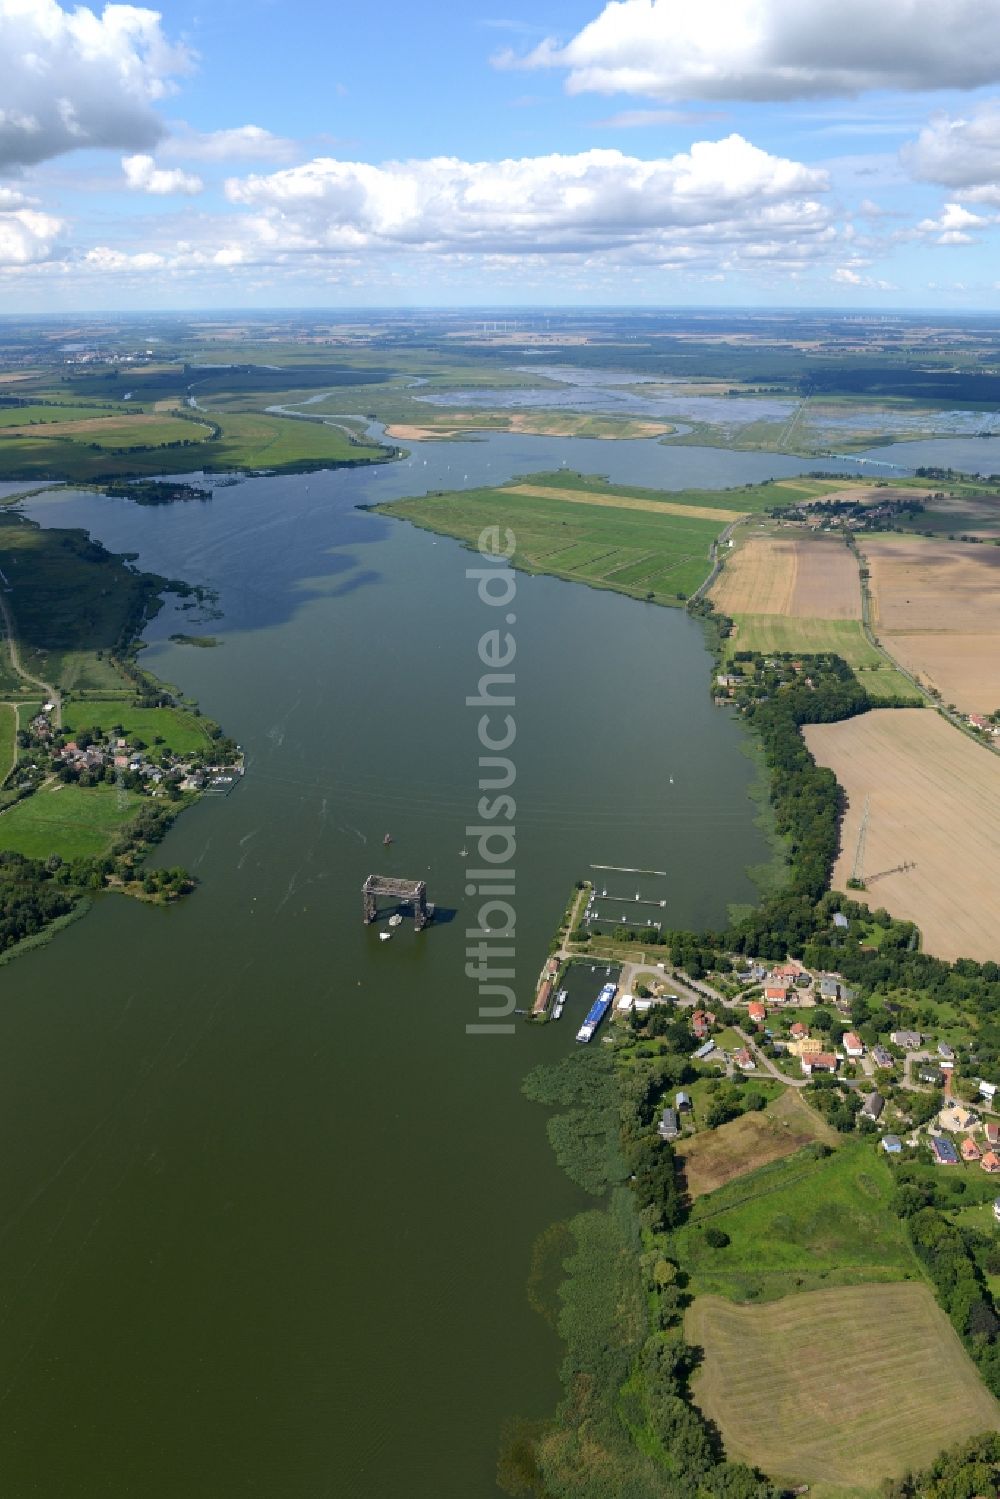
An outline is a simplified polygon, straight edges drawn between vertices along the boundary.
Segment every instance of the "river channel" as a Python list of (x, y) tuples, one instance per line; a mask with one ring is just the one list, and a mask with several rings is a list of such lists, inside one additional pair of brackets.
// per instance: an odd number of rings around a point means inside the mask
[[(547, 1148), (544, 1112), (519, 1096), (525, 1070), (572, 1047), (578, 1009), (548, 1027), (475, 1037), (476, 987), (464, 974), (465, 930), (477, 907), (465, 894), (467, 827), (477, 816), (477, 642), (496, 622), (464, 574), (472, 557), (455, 543), (356, 507), (363, 503), (566, 465), (638, 484), (723, 486), (809, 468), (797, 459), (626, 442), (615, 444), (499, 435), (475, 443), (421, 445), (406, 461), (376, 469), (253, 480), (217, 489), (211, 501), (152, 508), (61, 490), (24, 506), (41, 524), (81, 526), (146, 567), (216, 589), (221, 617), (199, 626), (170, 606), (149, 628), (148, 667), (192, 695), (246, 747), (249, 774), (235, 793), (185, 812), (157, 857), (195, 870), (201, 888), (179, 908), (161, 911), (107, 896), (49, 946), (4, 967), (0, 1005), (0, 1491), (6, 1499), (491, 1499), (499, 1431), (509, 1415), (545, 1415), (558, 1399), (559, 1343), (525, 1298), (531, 1246), (546, 1226), (582, 1205)], [(729, 903), (754, 898), (746, 868), (767, 858), (748, 792), (753, 772), (733, 718), (712, 706), (702, 627), (685, 615), (542, 577), (516, 576), (516, 983), (525, 1004), (571, 885), (595, 863), (662, 870), (667, 924), (721, 922)], [(361, 881), (372, 870), (424, 879), (444, 919), (419, 935), (407, 921), (388, 943), (362, 924)], [(215, 634), (217, 650), (171, 645), (176, 630)]]

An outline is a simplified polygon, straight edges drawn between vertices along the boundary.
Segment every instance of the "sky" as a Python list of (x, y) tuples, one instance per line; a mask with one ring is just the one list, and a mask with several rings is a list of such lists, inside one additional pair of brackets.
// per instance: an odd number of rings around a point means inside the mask
[(1000, 311), (1000, 0), (609, 0), (498, 0), (382, 0), (378, 7), (336, 0), (167, 0), (158, 7), (61, 5), (58, 0), (0, 0), (0, 312), (422, 306), (808, 306)]

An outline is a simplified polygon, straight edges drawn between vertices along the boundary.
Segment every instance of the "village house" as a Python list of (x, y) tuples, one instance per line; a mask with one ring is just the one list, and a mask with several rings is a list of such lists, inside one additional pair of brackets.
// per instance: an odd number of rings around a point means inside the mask
[(668, 1142), (677, 1138), (680, 1132), (677, 1115), (674, 1109), (667, 1106), (664, 1110), (658, 1125), (658, 1132), (661, 1138)]
[(766, 1006), (762, 1003), (754, 1001), (748, 1005), (748, 1017), (751, 1022), (755, 1024), (761, 1024), (766, 1018), (767, 1013)]
[(940, 1058), (944, 1061), (954, 1061), (954, 1051), (946, 1042), (939, 1042), (937, 1046), (937, 1052)]
[(842, 1039), (845, 1054), (852, 1059), (857, 1059), (862, 1057), (865, 1049), (860, 1037), (855, 1032), (846, 1032)]
[(811, 1052), (800, 1055), (800, 1063), (804, 1074), (811, 1077), (815, 1072), (836, 1073), (839, 1065), (839, 1059), (835, 1054), (822, 1052)]
[(959, 1164), (959, 1155), (953, 1143), (949, 1140), (937, 1137), (933, 1137), (930, 1142), (934, 1164), (947, 1165)]
[(676, 1094), (675, 1101), (675, 1105), (678, 1113), (691, 1110), (692, 1106), (690, 1095), (684, 1091), (680, 1091)]
[(985, 1124), (984, 1129), (984, 1133), (987, 1144), (991, 1147), (996, 1147), (1000, 1146), (1000, 1124), (990, 1121)]
[(742, 1070), (747, 1071), (751, 1071), (756, 1070), (756, 1064), (752, 1055), (748, 1048), (744, 1047), (736, 1051), (733, 1056), (734, 1063)]
[(981, 1169), (988, 1174), (995, 1174), (1000, 1173), (1000, 1155), (990, 1149), (983, 1153), (980, 1162)]
[(877, 1091), (873, 1090), (865, 1097), (860, 1112), (862, 1117), (868, 1118), (874, 1122), (878, 1120), (885, 1108), (885, 1100)]
[(769, 1003), (775, 1005), (784, 1005), (788, 999), (788, 987), (783, 981), (781, 983), (768, 983), (764, 990), (764, 999)]
[(979, 1096), (990, 1105), (993, 1105), (997, 1089), (997, 1085), (986, 1081), (980, 1080), (978, 1087)]
[(921, 1033), (908, 1030), (897, 1030), (892, 1032), (890, 1038), (892, 1043), (906, 1051), (914, 1051), (920, 1048), (922, 1040)]
[(871, 1056), (876, 1066), (881, 1069), (889, 1069), (893, 1067), (895, 1058), (884, 1046), (876, 1045), (871, 1050)]
[(790, 1028), (790, 1034), (793, 1040), (801, 1041), (807, 1037), (809, 1033), (809, 1028), (803, 1022), (794, 1022)]
[(996, 1220), (1000, 1222), (1000, 1198), (994, 1199), (993, 1208), (993, 1213)]
[(961, 1141), (960, 1147), (962, 1158), (965, 1162), (973, 1163), (981, 1160), (981, 1152), (972, 1137), (967, 1137)]
[(881, 1146), (884, 1152), (888, 1154), (897, 1154), (902, 1152), (902, 1141), (898, 1136), (891, 1134), (886, 1134), (881, 1141)]

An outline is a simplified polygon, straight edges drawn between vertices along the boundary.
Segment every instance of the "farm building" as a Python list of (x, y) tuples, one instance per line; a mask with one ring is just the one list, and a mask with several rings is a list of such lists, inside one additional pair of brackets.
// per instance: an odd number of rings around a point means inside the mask
[(881, 1145), (884, 1152), (888, 1154), (896, 1154), (902, 1152), (902, 1141), (897, 1135), (887, 1134), (882, 1138)]
[(949, 1140), (933, 1137), (930, 1142), (935, 1164), (959, 1164), (959, 1155), (953, 1143)]
[(711, 1056), (716, 1049), (714, 1040), (709, 1039), (700, 1046), (693, 1054), (694, 1060), (703, 1060)]
[(995, 1174), (1000, 1173), (1000, 1155), (990, 1149), (982, 1155), (980, 1162), (981, 1169), (989, 1174)]
[(678, 1112), (685, 1111), (690, 1111), (692, 1106), (690, 1095), (684, 1091), (680, 1091), (676, 1094), (675, 1101), (675, 1105)]
[(847, 1032), (843, 1037), (843, 1044), (846, 1055), (850, 1058), (855, 1059), (862, 1057), (864, 1053), (864, 1045), (859, 1036), (853, 1032)]
[(970, 1136), (962, 1140), (960, 1148), (962, 1157), (965, 1162), (973, 1163), (981, 1160), (981, 1153), (974, 1140)]
[(884, 1110), (885, 1100), (877, 1091), (873, 1090), (864, 1098), (860, 1114), (864, 1117), (876, 1122)]
[(891, 1042), (906, 1051), (916, 1051), (921, 1045), (922, 1037), (921, 1033), (908, 1030), (898, 1030), (891, 1033)]

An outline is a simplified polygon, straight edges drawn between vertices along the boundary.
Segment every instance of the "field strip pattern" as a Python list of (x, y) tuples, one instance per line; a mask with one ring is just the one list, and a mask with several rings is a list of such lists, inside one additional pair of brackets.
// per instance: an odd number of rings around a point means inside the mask
[(750, 1462), (787, 1481), (871, 1486), (929, 1462), (942, 1449), (981, 1431), (1000, 1429), (1000, 1406), (987, 1389), (926, 1284), (906, 1282), (838, 1288), (788, 1296), (763, 1306), (741, 1305), (711, 1296), (696, 1298), (684, 1321), (687, 1340), (705, 1350), (692, 1387), (696, 1403), (720, 1427), (730, 1459)]
[(930, 709), (882, 709), (837, 724), (809, 725), (804, 730), (806, 742), (819, 763), (832, 769), (848, 798), (833, 886), (844, 890), (852, 874), (866, 798), (871, 798), (862, 873), (869, 886), (869, 901), (919, 925), (926, 950), (946, 959), (1000, 960), (1000, 925), (995, 894), (1000, 885), (1000, 758), (973, 742)]
[(721, 522), (727, 524), (740, 518), (748, 512), (743, 511), (644, 499), (637, 496), (610, 495), (570, 489), (523, 484), (503, 486), (498, 492), (604, 508), (615, 508)]

